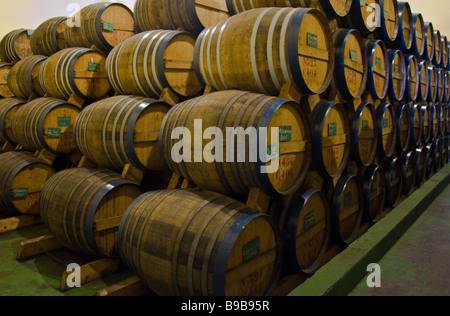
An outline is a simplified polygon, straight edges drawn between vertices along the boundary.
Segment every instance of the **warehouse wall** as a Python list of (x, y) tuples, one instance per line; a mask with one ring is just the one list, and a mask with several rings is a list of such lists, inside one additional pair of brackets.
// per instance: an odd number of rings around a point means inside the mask
[[(26, 28), (35, 29), (39, 24), (52, 17), (59, 16), (69, 15), (75, 12), (68, 7), (71, 4), (78, 4), (82, 7), (92, 3), (102, 1), (88, 0), (1, 0), (0, 11), (0, 35), (1, 39), (7, 33), (12, 30), (20, 28)], [(440, 30), (442, 34), (450, 37), (450, 24), (448, 21), (448, 9), (450, 9), (450, 4), (449, 0), (409, 0), (408, 2), (411, 4), (413, 12), (422, 12), (426, 21), (432, 21), (435, 26)], [(124, 3), (133, 9), (135, 0), (121, 0), (116, 2)]]

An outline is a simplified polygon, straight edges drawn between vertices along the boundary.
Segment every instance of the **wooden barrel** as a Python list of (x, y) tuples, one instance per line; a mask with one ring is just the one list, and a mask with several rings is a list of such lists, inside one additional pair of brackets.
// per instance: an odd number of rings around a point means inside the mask
[(142, 191), (138, 185), (129, 181), (121, 179), (120, 175), (108, 170), (76, 168), (62, 171), (48, 180), (42, 190), (39, 202), (41, 218), (58, 241), (67, 248), (76, 252), (96, 257), (118, 257), (117, 237), (119, 224), (127, 208), (141, 195)]
[(70, 98), (72, 94), (84, 99), (100, 99), (106, 96), (110, 92), (111, 87), (107, 80), (105, 67), (106, 61), (106, 56), (102, 53), (93, 49), (81, 48), (71, 48), (60, 51), (53, 55), (44, 63), (39, 74), (39, 81), (43, 89), (48, 96), (66, 100)]
[(18, 143), (12, 132), (11, 127), (11, 122), (14, 115), (18, 108), (26, 104), (26, 101), (16, 98), (8, 98), (0, 100), (0, 147), (7, 142), (9, 142), (14, 145)]
[(411, 8), (408, 2), (398, 2), (398, 33), (396, 38), (392, 44), (397, 48), (403, 51), (409, 51), (412, 47), (415, 34), (414, 35), (415, 30), (413, 29), (414, 25), (413, 24), (413, 20)]
[(291, 273), (297, 273), (302, 272), (308, 274), (312, 274), (318, 270), (327, 251), (331, 235), (331, 229), (330, 206), (324, 193), (315, 189), (307, 188), (303, 188), (285, 202), (283, 197), (274, 198), (271, 204), (269, 214), (273, 218), (280, 228), (283, 236), (284, 251), (283, 254), (283, 266), (286, 272)]
[(433, 64), (436, 66), (440, 66), (442, 58), (441, 41), (441, 34), (439, 30), (435, 29), (434, 30), (434, 41), (435, 45), (434, 46), (435, 50), (433, 60)]
[(396, 127), (396, 113), (393, 105), (388, 103), (383, 103), (377, 108), (378, 130), (378, 153), (381, 158), (390, 158), (395, 154), (397, 137), (398, 130)]
[(426, 148), (422, 147), (415, 149), (416, 159), (416, 178), (415, 183), (416, 187), (420, 187), (425, 183), (426, 179), (427, 159), (427, 152)]
[(440, 152), (440, 168), (444, 168), (447, 163), (448, 159), (447, 154), (448, 154), (446, 144), (446, 140), (445, 142), (446, 137), (440, 137), (438, 141), (438, 149)]
[(419, 71), (419, 75), (418, 79), (419, 79), (418, 85), (420, 86), (418, 93), (417, 100), (420, 101), (425, 101), (426, 103), (429, 93), (431, 81), (429, 80), (430, 74), (426, 63), (428, 62), (422, 61), (418, 63)]
[(436, 102), (444, 102), (445, 88), (445, 74), (442, 68), (436, 67), (437, 73), (437, 85), (438, 89), (437, 93)]
[(354, 175), (344, 174), (339, 180), (334, 191), (331, 204), (332, 239), (342, 245), (348, 245), (355, 241), (362, 223), (363, 215), (363, 206), (362, 185), (360, 179)]
[(78, 108), (68, 102), (51, 98), (39, 98), (22, 106), (21, 108), (17, 110), (12, 119), (11, 125), (12, 131), (19, 144), (26, 150), (33, 152), (44, 149), (56, 154), (61, 154), (61, 155), (73, 153), (76, 149), (73, 139), (73, 125), (80, 112)]
[(22, 59), (32, 55), (33, 53), (31, 49), (30, 39), (33, 32), (32, 30), (21, 29), (15, 30), (7, 34), (2, 40), (0, 44), (0, 57), (1, 61), (11, 63), (17, 63)]
[(227, 7), (231, 16), (252, 9), (266, 7), (300, 7), (321, 8), (328, 18), (329, 19), (333, 19), (345, 17), (350, 11), (352, 4), (352, 0), (336, 0), (338, 1), (330, 0), (289, 0), (285, 1), (273, 0), (268, 0), (248, 1), (226, 0)]
[(430, 104), (431, 112), (431, 125), (432, 129), (431, 138), (434, 139), (438, 138), (439, 136), (440, 117), (438, 116), (440, 115), (438, 105), (436, 104)]
[(435, 170), (433, 170), (437, 173), (442, 167), (443, 166), (442, 161), (444, 157), (443, 154), (444, 148), (444, 144), (442, 138), (437, 138), (434, 143), (435, 143), (435, 149), (434, 153), (435, 153), (434, 161), (434, 166)]
[(119, 44), (131, 37), (135, 34), (135, 28), (133, 14), (131, 10), (125, 5), (121, 3), (109, 3), (103, 2), (89, 5), (83, 8), (70, 19), (67, 22), (64, 31), (64, 37), (69, 47), (83, 47), (90, 48), (94, 46), (106, 54)]
[(244, 205), (229, 198), (209, 191), (185, 190), (174, 190), (170, 191), (156, 191), (142, 195), (128, 209), (120, 225), (118, 241), (120, 254), (125, 263), (159, 296), (260, 296), (269, 294), (277, 282), (281, 266), (281, 240), (279, 231), (270, 217), (249, 209)]
[(386, 181), (386, 191), (388, 192), (386, 198), (386, 207), (393, 207), (397, 206), (401, 197), (402, 193), (403, 182), (402, 171), (402, 162), (401, 158), (395, 157), (391, 158), (385, 162), (384, 167), (386, 173), (385, 177)]
[(31, 215), (39, 215), (39, 206), (38, 201), (42, 188), (49, 178), (55, 174), (55, 170), (51, 166), (44, 162), (36, 159), (33, 155), (27, 152), (9, 152), (0, 154), (0, 209), (2, 214), (9, 216), (13, 216), (22, 214)]
[(414, 150), (409, 152), (405, 152), (402, 158), (402, 180), (403, 184), (402, 189), (402, 195), (408, 196), (412, 194), (415, 188), (417, 167), (416, 154)]
[(389, 96), (392, 101), (401, 101), (405, 95), (406, 87), (406, 80), (407, 76), (406, 69), (406, 65), (403, 53), (399, 50), (390, 50), (388, 51), (390, 67), (389, 80)]
[(391, 43), (397, 38), (399, 31), (399, 9), (397, 0), (378, 0), (381, 15), (379, 19), (380, 27), (377, 27), (375, 31), (377, 37), (387, 43)]
[(374, 106), (369, 103), (362, 103), (353, 115), (351, 119), (352, 123), (351, 136), (351, 159), (357, 163), (361, 167), (368, 167), (372, 165), (376, 157), (378, 142), (377, 132), (379, 131), (376, 113)]
[(427, 66), (429, 74), (429, 82), (430, 80), (429, 88), (430, 86), (429, 91), (427, 99), (430, 102), (436, 102), (438, 95), (438, 78), (437, 67), (433, 66), (430, 62), (427, 62)]
[(14, 95), (10, 90), (8, 86), (8, 76), (10, 71), (13, 66), (12, 64), (0, 62), (0, 97), (7, 98), (13, 97)]
[(429, 179), (435, 174), (436, 151), (436, 147), (434, 142), (430, 142), (425, 146), (427, 153), (427, 161), (426, 174), (426, 178)]
[(445, 127), (445, 133), (448, 137), (450, 134), (450, 102), (445, 108), (445, 118), (446, 122)]
[(410, 114), (411, 118), (410, 121), (411, 125), (410, 146), (412, 148), (417, 148), (421, 147), (423, 137), (424, 121), (423, 113), (420, 104), (412, 104), (410, 107)]
[(343, 18), (341, 20), (344, 26), (347, 28), (357, 29), (358, 30), (365, 35), (369, 34), (375, 31), (377, 27), (376, 19), (376, 15), (379, 10), (377, 10), (378, 0), (367, 0), (365, 1), (352, 1), (352, 5), (349, 13)]
[(445, 116), (445, 110), (446, 104), (442, 103), (438, 103), (440, 104), (436, 104), (436, 110), (438, 113), (437, 112), (439, 122), (438, 125), (438, 136), (441, 137), (445, 136), (445, 123), (446, 125)]
[(444, 69), (447, 69), (449, 65), (449, 52), (450, 54), (449, 48), (449, 44), (447, 36), (441, 36), (441, 43), (440, 41), (441, 49), (441, 62), (440, 66)]
[(338, 90), (345, 100), (351, 100), (360, 98), (365, 91), (367, 86), (368, 70), (367, 55), (365, 49), (365, 45), (363, 37), (357, 30), (343, 29), (338, 29), (333, 34), (333, 39), (335, 47), (335, 66), (334, 77), (332, 81), (332, 87)]
[(450, 71), (445, 69), (444, 71), (445, 83), (445, 99), (444, 97), (445, 102), (450, 103)]
[(11, 68), (8, 77), (8, 85), (11, 92), (17, 97), (22, 99), (27, 100), (31, 97), (40, 97), (44, 96), (45, 92), (43, 91), (38, 79), (40, 69), (43, 65), (47, 57), (40, 55), (34, 55), (29, 57), (24, 58)]
[(311, 115), (312, 137), (312, 153), (315, 169), (325, 178), (329, 177), (334, 178), (341, 176), (345, 169), (350, 158), (351, 136), (351, 129), (347, 111), (341, 103), (322, 101), (316, 107)]
[(445, 141), (444, 145), (447, 153), (446, 154), (447, 158), (447, 162), (446, 162), (447, 164), (450, 163), (450, 136), (446, 136), (448, 137), (445, 137)]
[(370, 40), (366, 40), (366, 49), (368, 56), (368, 84), (367, 88), (370, 92), (372, 96), (375, 100), (380, 100), (385, 98), (387, 94), (389, 86), (389, 79), (388, 75), (390, 72), (389, 60), (385, 43), (379, 40), (374, 41)]
[(409, 150), (412, 128), (412, 121), (411, 112), (408, 104), (398, 104), (396, 111), (396, 121), (397, 135), (396, 148), (399, 153), (405, 152)]
[(380, 220), (385, 207), (386, 196), (387, 192), (386, 189), (385, 172), (382, 166), (373, 166), (366, 169), (363, 178), (364, 183), (363, 186), (363, 200), (364, 220), (370, 223), (376, 223)]
[(419, 78), (420, 75), (418, 63), (416, 56), (411, 55), (406, 57), (406, 86), (405, 97), (408, 102), (414, 102), (417, 100), (420, 87), (420, 83)]
[(425, 23), (422, 14), (419, 13), (417, 14), (414, 13), (412, 16), (412, 21), (413, 21), (412, 25), (413, 39), (411, 51), (411, 53), (417, 57), (421, 57), (424, 53), (426, 48), (426, 44), (425, 39), (426, 34), (424, 24)]
[(163, 120), (171, 107), (165, 103), (154, 99), (132, 96), (115, 96), (95, 103), (84, 109), (76, 121), (74, 127), (76, 145), (87, 158), (104, 168), (120, 171), (129, 163), (140, 169), (158, 171), (165, 168), (160, 154), (158, 140), (160, 130)]
[[(195, 58), (195, 66), (198, 77), (203, 79), (204, 83), (218, 90), (237, 89), (262, 93), (270, 95), (278, 96), (284, 85), (290, 84), (305, 95), (320, 94), (326, 91), (330, 84), (333, 76), (335, 54), (331, 31), (325, 16), (319, 11), (315, 9), (273, 8), (263, 8), (244, 12), (208, 28), (201, 33), (196, 43)], [(236, 37), (240, 39), (239, 46), (235, 41)]]
[[(164, 159), (170, 169), (174, 172), (181, 175), (196, 185), (221, 193), (231, 195), (248, 195), (251, 188), (261, 188), (270, 193), (288, 195), (295, 193), (303, 183), (309, 171), (311, 159), (311, 135), (310, 126), (306, 114), (293, 101), (240, 91), (222, 91), (196, 98), (179, 104), (169, 112), (162, 125), (159, 142)], [(215, 131), (217, 142), (204, 140), (202, 145), (198, 138), (211, 132), (212, 127)], [(226, 152), (217, 148), (222, 148), (221, 139), (226, 146)], [(277, 139), (274, 129), (280, 131)], [(212, 144), (217, 145), (213, 154)], [(193, 157), (189, 152), (197, 152)], [(267, 137), (264, 133), (268, 127)], [(183, 154), (179, 153), (183, 146)], [(197, 126), (197, 133), (193, 132)], [(179, 141), (183, 135), (183, 141)]]
[(54, 54), (59, 51), (68, 47), (64, 37), (64, 30), (66, 25), (67, 17), (55, 17), (46, 21), (39, 26), (33, 33), (30, 40), (31, 48), (35, 55), (36, 54), (50, 56)]
[(435, 48), (436, 42), (435, 44), (434, 28), (432, 23), (430, 22), (426, 22), (424, 23), (425, 37), (426, 48), (424, 52), (424, 55), (422, 56), (423, 60), (432, 62), (431, 61), (433, 60), (435, 52)]
[(428, 105), (423, 105), (422, 104), (421, 109), (423, 120), (423, 129), (422, 144), (427, 144), (432, 139), (433, 131), (433, 118), (432, 120), (433, 115), (432, 111), (432, 107)]
[(178, 1), (156, 0), (152, 1), (142, 0), (136, 0), (134, 10), (134, 15), (136, 23), (142, 31), (156, 30), (159, 29), (174, 30), (181, 29), (196, 35), (200, 34), (205, 28), (227, 19), (229, 15), (226, 1), (221, 0), (199, 1), (192, 0), (182, 1)]
[(159, 98), (166, 87), (176, 95), (183, 98), (190, 98), (199, 94), (203, 87), (196, 76), (194, 66), (194, 51), (196, 39), (193, 35), (185, 32), (174, 31), (156, 30), (141, 33), (116, 46), (108, 56), (106, 64), (107, 76), (113, 88), (120, 94), (132, 94), (155, 98)]

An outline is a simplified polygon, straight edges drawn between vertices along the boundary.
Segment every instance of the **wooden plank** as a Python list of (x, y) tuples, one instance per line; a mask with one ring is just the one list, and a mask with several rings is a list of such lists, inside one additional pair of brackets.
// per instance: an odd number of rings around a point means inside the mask
[(16, 230), (22, 228), (24, 228), (36, 225), (43, 223), (42, 222), (41, 218), (37, 216), (21, 215), (23, 216), (14, 217), (0, 220), (0, 234)]
[(63, 247), (56, 239), (53, 235), (47, 235), (21, 242), (19, 246), (19, 252), (18, 250), (17, 260), (23, 260), (31, 258), (39, 255), (44, 253), (56, 250), (63, 248)]
[(296, 142), (290, 142), (280, 143), (280, 154), (283, 155), (297, 153), (305, 152), (307, 148), (307, 142), (305, 141), (300, 141)]
[(139, 169), (130, 164), (127, 164), (124, 169), (122, 175), (122, 179), (127, 180), (134, 182), (138, 184), (141, 184), (145, 176), (145, 171)]
[(152, 290), (143, 283), (139, 278), (135, 276), (117, 284), (111, 286), (105, 289), (98, 292), (95, 296), (108, 297), (131, 297), (142, 296), (153, 296), (156, 294)]
[(135, 143), (154, 142), (159, 140), (159, 131), (149, 131), (147, 132), (135, 133), (134, 141)]
[(248, 199), (246, 205), (251, 208), (257, 211), (264, 213), (268, 213), (269, 208), (271, 200), (271, 196), (265, 193), (262, 189), (258, 188), (252, 188), (249, 194)]
[(119, 227), (120, 224), (123, 217), (124, 216), (117, 216), (119, 217), (114, 217), (102, 220), (100, 220), (94, 223), (94, 231), (96, 232), (100, 232), (105, 231), (110, 229)]
[(168, 185), (167, 190), (173, 190), (181, 187), (182, 183), (184, 180), (185, 179), (178, 174), (174, 173), (173, 173), (170, 181)]
[[(122, 269), (122, 264), (120, 259), (105, 258), (85, 265), (81, 266), (81, 285), (87, 284), (96, 280), (109, 276), (118, 272)], [(67, 284), (67, 280), (70, 276), (72, 272), (65, 271), (62, 276), (60, 289), (63, 293), (71, 289)]]

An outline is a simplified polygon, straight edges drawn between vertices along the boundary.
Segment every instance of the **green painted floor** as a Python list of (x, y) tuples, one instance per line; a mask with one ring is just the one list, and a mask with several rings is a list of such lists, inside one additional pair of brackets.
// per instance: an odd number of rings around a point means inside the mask
[(450, 185), (445, 190), (390, 251), (378, 263), (381, 268), (381, 288), (368, 288), (366, 278), (349, 294), (353, 296), (450, 296)]
[(132, 275), (126, 272), (87, 284), (78, 289), (74, 289), (64, 293), (59, 290), (62, 273), (66, 270), (68, 265), (72, 263), (76, 263), (80, 265), (90, 262), (93, 259), (76, 255), (66, 250), (56, 251), (38, 256), (32, 259), (21, 262), (17, 262), (16, 258), (20, 242), (26, 240), (50, 234), (48, 230), (44, 225), (38, 226), (4, 234), (0, 234), (0, 296), (94, 296), (99, 291), (104, 289), (109, 286), (122, 281)]

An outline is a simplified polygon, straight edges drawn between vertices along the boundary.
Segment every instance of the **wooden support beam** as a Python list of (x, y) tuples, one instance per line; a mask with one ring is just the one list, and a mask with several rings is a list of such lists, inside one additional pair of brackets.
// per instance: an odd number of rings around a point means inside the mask
[(56, 250), (63, 248), (63, 247), (56, 239), (53, 235), (48, 235), (21, 242), (19, 246), (19, 252), (18, 250), (17, 260), (25, 260), (39, 255), (48, 252)]
[(122, 297), (153, 296), (156, 294), (152, 290), (143, 283), (139, 278), (135, 276), (117, 284), (111, 286), (97, 293), (96, 296), (109, 297)]
[(16, 230), (22, 228), (24, 228), (40, 224), (42, 223), (41, 218), (37, 216), (23, 215), (22, 216), (14, 217), (9, 218), (0, 220), (0, 234)]

